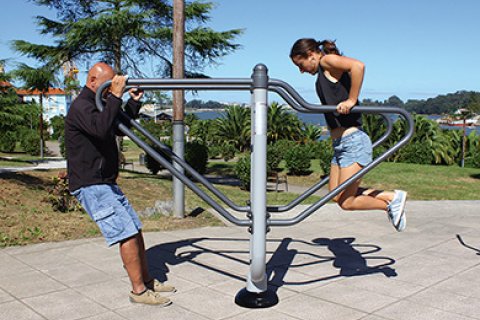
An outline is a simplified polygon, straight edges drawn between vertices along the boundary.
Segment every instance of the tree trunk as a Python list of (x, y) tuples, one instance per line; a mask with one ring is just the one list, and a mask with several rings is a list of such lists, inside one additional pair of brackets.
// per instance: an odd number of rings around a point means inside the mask
[(40, 139), (40, 156), (43, 160), (44, 156), (44, 147), (43, 128), (43, 93), (41, 93), (39, 97), (40, 105), (39, 125)]

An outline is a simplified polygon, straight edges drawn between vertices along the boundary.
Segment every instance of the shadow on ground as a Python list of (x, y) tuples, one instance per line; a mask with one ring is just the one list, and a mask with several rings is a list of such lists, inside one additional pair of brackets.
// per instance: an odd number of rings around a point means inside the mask
[[(308, 241), (285, 238), (283, 239), (268, 239), (268, 243), (278, 243), (277, 249), (266, 253), (270, 255), (266, 267), (269, 284), (274, 286), (276, 291), (281, 286), (300, 286), (329, 280), (337, 278), (368, 275), (379, 272), (387, 277), (393, 277), (397, 276), (396, 270), (391, 267), (395, 262), (393, 258), (374, 255), (381, 251), (381, 247), (371, 244), (355, 244), (355, 238), (319, 238)], [(207, 255), (213, 255), (232, 262), (247, 266), (250, 260), (248, 250), (226, 250), (210, 249), (208, 245), (213, 243), (224, 242), (226, 247), (231, 247), (227, 243), (238, 242), (243, 242), (245, 249), (249, 247), (249, 239), (229, 238), (209, 238), (205, 237), (160, 244), (147, 250), (147, 256), (151, 274), (161, 281), (166, 281), (170, 271), (169, 267), (185, 263), (190, 263), (197, 266), (233, 279), (245, 281), (245, 277), (235, 274), (230, 270), (222, 267), (223, 264), (216, 265), (208, 264), (201, 257)], [(320, 277), (312, 276), (312, 279), (303, 281), (287, 281), (286, 277), (289, 270), (296, 270), (301, 272), (303, 268), (324, 264), (331, 264), (331, 272)], [(300, 262), (296, 262), (296, 257), (300, 258)]]

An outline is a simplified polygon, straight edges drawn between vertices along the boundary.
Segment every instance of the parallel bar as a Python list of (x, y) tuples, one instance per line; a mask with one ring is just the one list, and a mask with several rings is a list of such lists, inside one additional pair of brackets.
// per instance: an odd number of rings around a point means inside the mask
[(243, 219), (238, 219), (232, 215), (216, 202), (193, 182), (188, 178), (177, 170), (171, 163), (160, 155), (151, 147), (138, 137), (126, 126), (118, 121), (117, 125), (120, 131), (130, 138), (130, 139), (151, 156), (170, 172), (174, 176), (176, 177), (194, 192), (203, 200), (211, 206), (224, 217), (230, 222), (236, 225), (241, 226), (251, 226), (251, 221)]

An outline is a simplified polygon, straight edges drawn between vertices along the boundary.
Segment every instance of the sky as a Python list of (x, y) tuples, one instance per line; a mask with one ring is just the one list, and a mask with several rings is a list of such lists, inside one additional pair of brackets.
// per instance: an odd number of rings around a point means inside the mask
[[(260, 62), (268, 67), (270, 77), (289, 82), (308, 102), (319, 103), (314, 89), (315, 77), (308, 74), (301, 74), (288, 57), (292, 45), (298, 38), (311, 37), (319, 40), (334, 39), (343, 54), (366, 63), (366, 71), (360, 99), (384, 100), (394, 95), (405, 101), (409, 99), (425, 99), (462, 90), (480, 91), (480, 20), (478, 16), (480, 9), (480, 0), (345, 0), (339, 1), (319, 0), (211, 0), (216, 5), (210, 14), (211, 19), (206, 25), (217, 31), (240, 29), (245, 31), (235, 40), (242, 48), (221, 59), (217, 65), (208, 66), (203, 72), (211, 77), (226, 78), (239, 78), (250, 77), (254, 66)], [(35, 63), (10, 50), (10, 40), (20, 39), (38, 43), (49, 43), (50, 39), (39, 34), (33, 17), (39, 15), (55, 18), (55, 12), (35, 5), (25, 0), (0, 0), (0, 20), (3, 26), (0, 36), (0, 59), (10, 58), (9, 63), (20, 62)], [(248, 102), (250, 98), (248, 92), (229, 92), (207, 91), (194, 96), (187, 95), (187, 99), (195, 99), (239, 102)], [(280, 97), (273, 95), (268, 100), (281, 101)]]

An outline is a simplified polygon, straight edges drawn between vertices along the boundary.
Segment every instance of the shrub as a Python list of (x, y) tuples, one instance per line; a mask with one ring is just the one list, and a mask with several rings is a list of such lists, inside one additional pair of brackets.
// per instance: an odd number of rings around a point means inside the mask
[(279, 140), (275, 142), (276, 149), (277, 148), (278, 148), (280, 153), (284, 155), (286, 154), (286, 152), (298, 144), (294, 141), (290, 140)]
[(48, 189), (48, 195), (46, 199), (52, 206), (54, 211), (58, 211), (63, 213), (82, 209), (75, 197), (71, 195), (68, 189), (68, 182), (67, 177), (65, 173), (58, 173), (60, 174), (52, 179), (53, 183), (53, 187)]
[(33, 155), (40, 155), (40, 136), (37, 132), (29, 130), (28, 130), (23, 133), (21, 141), (21, 147), (25, 152), (30, 154)]
[(241, 188), (245, 190), (250, 190), (250, 178), (251, 164), (250, 155), (249, 155), (239, 159), (235, 167), (235, 172), (240, 181)]
[(276, 145), (278, 144), (267, 145), (267, 169), (269, 172), (277, 170), (280, 163), (283, 159), (283, 153), (281, 149), (282, 148)]
[(208, 148), (202, 143), (195, 141), (191, 142), (187, 142), (185, 149), (185, 161), (194, 169), (200, 174), (204, 174), (206, 171), (208, 160)]
[(309, 151), (304, 146), (300, 145), (296, 145), (296, 146), (287, 151), (285, 155), (286, 166), (291, 174), (300, 175), (307, 174), (310, 168), (311, 164), (310, 160)]
[(330, 137), (329, 139), (320, 141), (317, 144), (317, 154), (319, 161), (320, 167), (323, 172), (324, 175), (328, 175), (330, 172), (331, 162), (334, 153)]
[(6, 152), (12, 152), (15, 150), (16, 142), (17, 138), (15, 133), (10, 131), (3, 133), (0, 139), (0, 150)]
[[(147, 153), (145, 156), (145, 166), (152, 174), (156, 175), (160, 170), (164, 168), (164, 167), (151, 156)], [(170, 163), (172, 162), (170, 158), (162, 151), (160, 147), (153, 145), (153, 143), (150, 143), (149, 145), (162, 156), (167, 159)], [(169, 141), (160, 141), (165, 144), (169, 147), (171, 148), (170, 144), (169, 146)]]
[(226, 143), (221, 146), (221, 153), (224, 160), (224, 161), (228, 161), (234, 158), (235, 156), (236, 149), (234, 145), (227, 143)]
[(430, 147), (426, 143), (418, 142), (408, 144), (399, 150), (399, 154), (397, 160), (399, 162), (421, 164), (432, 164), (434, 161), (432, 152)]
[(208, 154), (210, 159), (217, 159), (221, 157), (222, 153), (222, 147), (217, 145), (212, 145), (208, 147)]

